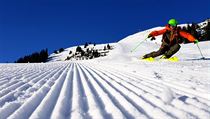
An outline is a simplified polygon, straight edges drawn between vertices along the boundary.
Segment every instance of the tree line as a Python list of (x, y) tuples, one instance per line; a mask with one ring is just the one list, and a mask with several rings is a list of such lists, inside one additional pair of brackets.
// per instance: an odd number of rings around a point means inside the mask
[[(194, 23), (193, 22), (190, 26), (189, 24), (186, 26), (182, 27), (178, 27), (178, 29), (180, 29), (189, 33), (194, 36), (194, 37), (200, 41), (205, 41), (210, 40), (210, 22), (207, 22), (207, 24), (204, 28), (200, 28), (200, 26), (198, 24)], [(189, 41), (187, 39), (183, 38), (182, 39), (184, 43), (189, 43)]]
[[(110, 44), (105, 45), (102, 49), (102, 47), (98, 49), (95, 47), (96, 45), (95, 43), (91, 45), (90, 43), (88, 45), (87, 41), (84, 46), (84, 48), (83, 48), (79, 46), (76, 47), (76, 51), (75, 52), (71, 51), (69, 52), (69, 56), (66, 56), (68, 57), (64, 60), (69, 60), (73, 59), (80, 60), (85, 60), (101, 57), (105, 56), (109, 53), (110, 52), (108, 51), (113, 49), (113, 46), (108, 45)], [(91, 46), (89, 47), (90, 44)]]
[(18, 59), (18, 60), (14, 62), (17, 63), (35, 63), (46, 62), (48, 58), (49, 54), (48, 56), (48, 49), (44, 49), (39, 52), (35, 52), (29, 55), (27, 55)]

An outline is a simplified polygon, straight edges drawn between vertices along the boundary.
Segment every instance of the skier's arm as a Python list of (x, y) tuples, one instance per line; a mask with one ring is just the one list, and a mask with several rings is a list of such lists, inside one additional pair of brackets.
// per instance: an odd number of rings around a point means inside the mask
[(153, 36), (152, 37), (160, 35), (165, 33), (167, 30), (165, 27), (164, 29), (151, 32), (149, 35), (149, 36)]
[(186, 32), (182, 31), (179, 32), (179, 33), (181, 37), (188, 39), (190, 42), (193, 42), (197, 39), (195, 38), (190, 34)]

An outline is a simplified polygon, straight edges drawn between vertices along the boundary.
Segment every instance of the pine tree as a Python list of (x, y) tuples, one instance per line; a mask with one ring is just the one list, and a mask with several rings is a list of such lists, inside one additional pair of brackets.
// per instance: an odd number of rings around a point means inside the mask
[(206, 34), (206, 38), (204, 39), (209, 40), (210, 40), (210, 23), (209, 21), (205, 29)]
[(70, 51), (69, 54), (72, 54), (72, 51)]
[(87, 41), (84, 46), (85, 49), (88, 45)]
[(64, 48), (60, 48), (59, 51), (60, 53), (64, 51)]
[(58, 51), (56, 50), (53, 52), (56, 54), (58, 54)]
[(198, 28), (198, 25), (194, 23), (192, 23), (191, 28), (191, 32), (190, 30), (191, 35), (193, 35), (197, 40), (199, 37), (199, 35), (197, 31), (196, 32), (196, 28)]
[(187, 32), (190, 33), (192, 28), (191, 27), (188, 23), (187, 28)]
[(103, 51), (107, 50), (107, 48), (105, 45), (103, 50), (105, 50)]
[(76, 52), (82, 52), (82, 49), (79, 45), (76, 49)]
[(108, 43), (107, 47), (109, 51), (111, 48), (111, 47)]

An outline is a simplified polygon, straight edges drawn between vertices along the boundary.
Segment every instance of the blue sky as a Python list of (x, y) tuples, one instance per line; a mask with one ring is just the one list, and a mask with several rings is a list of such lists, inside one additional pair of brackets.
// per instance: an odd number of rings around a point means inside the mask
[(172, 1), (166, 0), (1, 0), (0, 3), (0, 62), (12, 62), (19, 58), (19, 57), (27, 55), (45, 48), (47, 48), (51, 54), (53, 51), (62, 47), (65, 48), (82, 44), (86, 42), (105, 43), (116, 42), (127, 36), (146, 29), (158, 26), (164, 26), (170, 18), (175, 18), (181, 23), (201, 22), (205, 19), (210, 17), (210, 0), (201, 0), (197, 1), (191, 0), (176, 0)]

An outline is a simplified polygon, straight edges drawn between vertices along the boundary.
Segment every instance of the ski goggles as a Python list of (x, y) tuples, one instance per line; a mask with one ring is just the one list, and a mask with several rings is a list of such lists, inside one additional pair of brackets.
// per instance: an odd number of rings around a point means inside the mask
[(176, 28), (178, 26), (176, 25), (168, 25), (172, 28)]

